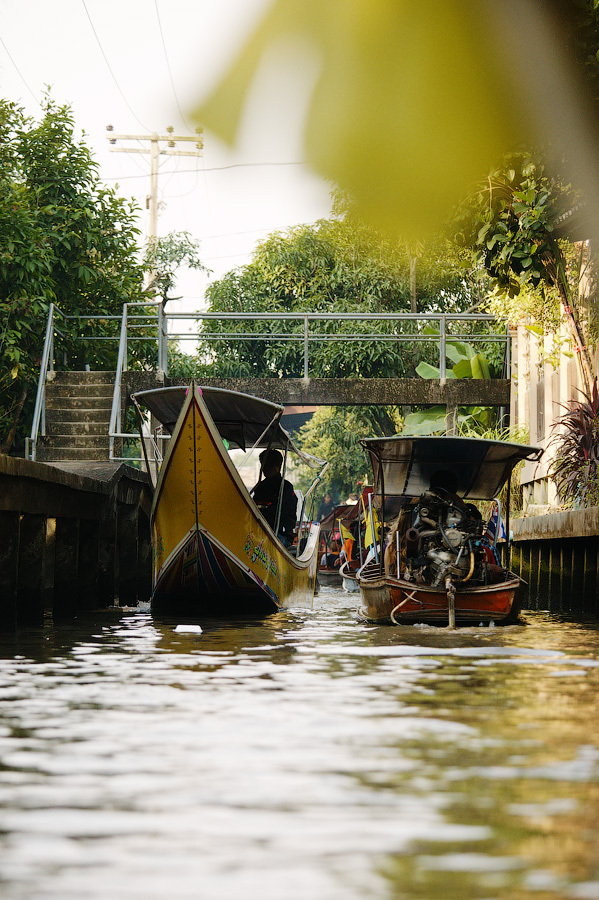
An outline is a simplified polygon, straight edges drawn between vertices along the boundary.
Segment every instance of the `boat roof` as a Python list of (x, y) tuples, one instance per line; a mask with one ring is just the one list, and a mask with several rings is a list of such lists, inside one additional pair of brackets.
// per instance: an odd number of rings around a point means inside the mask
[(334, 530), (338, 524), (339, 520), (346, 524), (352, 521), (356, 518), (359, 512), (359, 503), (354, 504), (341, 504), (335, 507), (326, 517), (321, 520), (321, 530)]
[(454, 491), (458, 496), (475, 500), (491, 499), (496, 497), (517, 463), (525, 459), (537, 460), (543, 452), (542, 448), (513, 443), (475, 438), (444, 436), (412, 436), (396, 435), (389, 437), (362, 439), (361, 443), (371, 460), (375, 484), (381, 486), (381, 476), (385, 495), (417, 497), (430, 488), (432, 477), (440, 473), (454, 483)]
[[(247, 394), (222, 388), (198, 386), (199, 392), (221, 437), (231, 446), (245, 450), (256, 446), (260, 448), (289, 449), (298, 455), (304, 462), (313, 467), (324, 465), (325, 461), (301, 451), (294, 443), (287, 431), (281, 427), (279, 421), (284, 409), (282, 405)], [(172, 435), (189, 389), (191, 385), (176, 385), (136, 392), (132, 396), (137, 403), (143, 404)]]

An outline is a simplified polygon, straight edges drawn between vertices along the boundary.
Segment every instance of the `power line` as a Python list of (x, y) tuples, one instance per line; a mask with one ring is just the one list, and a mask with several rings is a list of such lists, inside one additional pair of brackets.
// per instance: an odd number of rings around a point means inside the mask
[(173, 77), (165, 41), (158, 4), (158, 0), (154, 0), (156, 14), (166, 63), (173, 93), (179, 113), (181, 119), (186, 128), (191, 131), (192, 130), (188, 123), (180, 105)]
[(88, 18), (91, 28), (110, 74), (123, 100), (131, 113), (142, 128), (149, 130), (145, 124), (140, 120), (131, 106), (121, 87), (109, 62), (100, 40), (95, 28), (90, 14), (86, 4), (86, 0), (81, 0)]
[[(230, 169), (256, 167), (273, 167), (296, 166), (305, 165), (301, 162), (258, 162), (256, 163), (240, 163), (206, 168), (202, 168), (202, 172), (209, 172), (222, 171)], [(183, 174), (196, 174), (199, 170), (198, 169), (179, 169), (172, 171), (168, 171), (161, 173), (166, 175)], [(105, 181), (116, 181), (139, 178), (145, 176), (137, 175), (123, 175), (119, 177), (110, 176), (102, 179)]]
[(7, 55), (16, 71), (23, 82), (25, 86), (30, 93), (37, 104), (41, 106), (41, 104), (38, 98), (30, 86), (17, 65), (6, 44), (0, 35), (0, 41)]

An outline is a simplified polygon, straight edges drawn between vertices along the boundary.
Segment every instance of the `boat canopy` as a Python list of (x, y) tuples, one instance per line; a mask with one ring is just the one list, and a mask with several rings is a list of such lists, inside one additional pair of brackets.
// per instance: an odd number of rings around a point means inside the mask
[[(296, 446), (288, 433), (279, 423), (284, 407), (251, 395), (222, 388), (197, 386), (200, 394), (221, 437), (231, 446), (244, 450), (255, 447), (261, 448), (288, 449), (295, 453), (310, 467), (319, 468), (327, 462), (305, 453)], [(190, 386), (178, 385), (136, 392), (132, 395), (133, 401), (146, 407), (165, 428), (172, 435)]]
[(418, 497), (430, 487), (432, 478), (442, 473), (446, 481), (454, 481), (454, 491), (459, 497), (475, 500), (486, 500), (496, 497), (517, 463), (525, 459), (538, 460), (543, 452), (542, 448), (486, 439), (442, 436), (412, 436), (397, 435), (389, 437), (364, 439), (360, 442), (368, 454), (373, 468), (374, 482), (388, 496)]

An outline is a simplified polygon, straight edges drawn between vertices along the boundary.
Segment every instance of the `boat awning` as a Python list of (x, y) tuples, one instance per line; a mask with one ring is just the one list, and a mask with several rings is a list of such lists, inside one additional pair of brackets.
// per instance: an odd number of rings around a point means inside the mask
[(458, 496), (475, 500), (491, 499), (496, 497), (516, 464), (525, 459), (538, 460), (543, 452), (542, 448), (512, 443), (474, 438), (439, 436), (407, 436), (397, 435), (392, 437), (364, 439), (360, 442), (368, 454), (372, 464), (375, 484), (380, 490), (382, 477), (385, 495), (416, 497), (429, 489), (432, 477), (438, 473), (448, 473), (455, 484), (455, 492)]
[[(251, 395), (220, 388), (197, 386), (201, 396), (220, 435), (230, 446), (245, 450), (253, 447), (264, 448), (269, 447), (282, 450), (286, 448), (298, 455), (306, 464), (314, 468), (324, 465), (325, 461), (304, 453), (297, 448), (290, 436), (279, 423), (284, 407)], [(137, 403), (146, 407), (165, 428), (172, 434), (190, 386), (185, 384), (136, 392), (132, 396)]]

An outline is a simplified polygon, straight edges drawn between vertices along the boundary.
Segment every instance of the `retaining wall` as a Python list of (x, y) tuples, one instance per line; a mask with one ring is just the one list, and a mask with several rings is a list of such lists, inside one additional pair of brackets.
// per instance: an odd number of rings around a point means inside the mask
[(599, 506), (587, 509), (573, 510), (512, 520), (511, 525), (513, 536), (511, 568), (527, 583), (522, 589), (523, 604), (525, 608), (549, 610), (599, 618)]
[(118, 463), (72, 463), (48, 464), (0, 455), (0, 629), (6, 631), (25, 626), (40, 626), (49, 615), (56, 620), (74, 618), (78, 610), (100, 608), (117, 604), (130, 606), (149, 599), (151, 588), (151, 549), (149, 521), (152, 493), (148, 476), (129, 465)]

